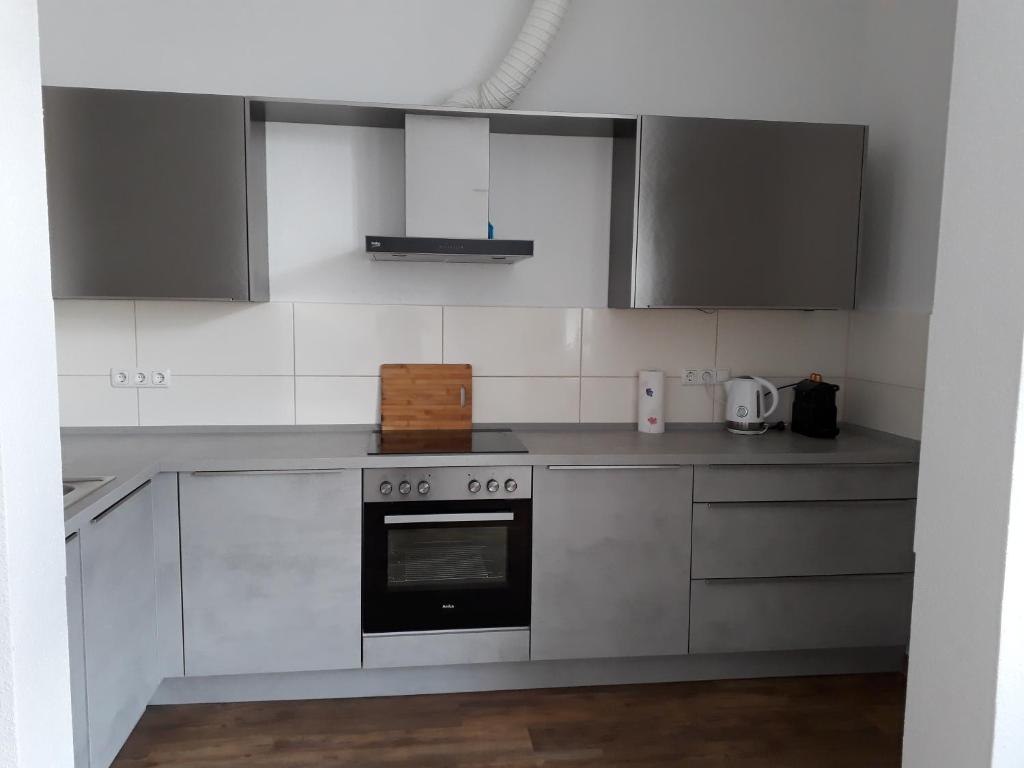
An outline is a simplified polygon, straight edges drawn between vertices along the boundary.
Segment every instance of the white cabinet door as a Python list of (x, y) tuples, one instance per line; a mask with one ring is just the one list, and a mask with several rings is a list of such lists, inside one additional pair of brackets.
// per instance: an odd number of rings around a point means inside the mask
[(108, 768), (144, 711), (159, 683), (156, 629), (156, 568), (154, 550), (154, 526), (151, 490), (148, 483), (93, 519), (82, 530), (82, 567), (89, 744), (92, 768)]
[(81, 537), (76, 531), (66, 539), (66, 592), (68, 624), (71, 700), (75, 768), (89, 768), (89, 748), (87, 711), (82, 580)]
[(691, 467), (566, 467), (534, 470), (531, 659), (558, 659), (687, 654), (692, 474)]
[(194, 676), (358, 668), (361, 664), (361, 486), (359, 470), (322, 472), (275, 472), (197, 473), (180, 476), (180, 498), (185, 669), (187, 676)]

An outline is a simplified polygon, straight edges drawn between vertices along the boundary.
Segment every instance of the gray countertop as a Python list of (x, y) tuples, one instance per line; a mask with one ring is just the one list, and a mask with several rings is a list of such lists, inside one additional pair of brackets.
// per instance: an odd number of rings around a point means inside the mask
[(719, 424), (673, 430), (661, 435), (646, 435), (624, 427), (524, 428), (515, 430), (528, 449), (529, 454), (397, 456), (366, 456), (369, 428), (283, 427), (204, 428), (68, 429), (61, 432), (64, 476), (114, 475), (116, 479), (64, 510), (67, 535), (79, 528), (81, 522), (110, 506), (159, 472), (292, 469), (324, 469), (404, 466), (457, 466), (579, 464), (793, 464), (917, 462), (919, 442), (848, 425), (836, 440), (819, 440), (785, 432), (771, 432), (757, 437), (731, 435)]

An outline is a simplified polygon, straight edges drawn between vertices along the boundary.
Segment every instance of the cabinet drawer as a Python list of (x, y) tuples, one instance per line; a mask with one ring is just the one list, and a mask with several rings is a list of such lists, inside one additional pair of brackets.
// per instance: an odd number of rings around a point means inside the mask
[(530, 646), (530, 629), (511, 629), (507, 630), (463, 630), (416, 633), (372, 634), (363, 636), (363, 668), (415, 667), (479, 663), (496, 663), (529, 660)]
[(768, 579), (694, 580), (691, 585), (690, 653), (708, 653), (895, 646), (906, 644), (909, 636), (912, 593), (912, 574), (896, 575)]
[(904, 499), (917, 498), (917, 464), (901, 464), (822, 465), (802, 466), (769, 465), (741, 466), (716, 465), (695, 468), (694, 485), (694, 500), (699, 502), (839, 500)]
[(915, 501), (780, 502), (754, 503), (694, 503), (693, 514), (692, 576), (699, 579), (891, 573), (911, 572), (914, 566), (913, 546)]

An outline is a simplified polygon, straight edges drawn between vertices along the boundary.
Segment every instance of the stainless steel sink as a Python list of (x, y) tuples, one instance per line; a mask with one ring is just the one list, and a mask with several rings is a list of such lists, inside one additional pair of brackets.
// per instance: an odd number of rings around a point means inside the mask
[(66, 508), (88, 495), (107, 483), (114, 479), (114, 476), (99, 476), (95, 477), (73, 478), (63, 478), (63, 493), (64, 507)]

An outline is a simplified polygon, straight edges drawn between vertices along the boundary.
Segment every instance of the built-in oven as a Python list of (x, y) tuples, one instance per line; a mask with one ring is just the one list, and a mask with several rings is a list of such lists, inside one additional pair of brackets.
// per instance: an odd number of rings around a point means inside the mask
[(362, 611), (364, 632), (371, 633), (530, 626), (532, 475), (531, 467), (474, 467), (367, 469), (363, 475), (363, 520)]

